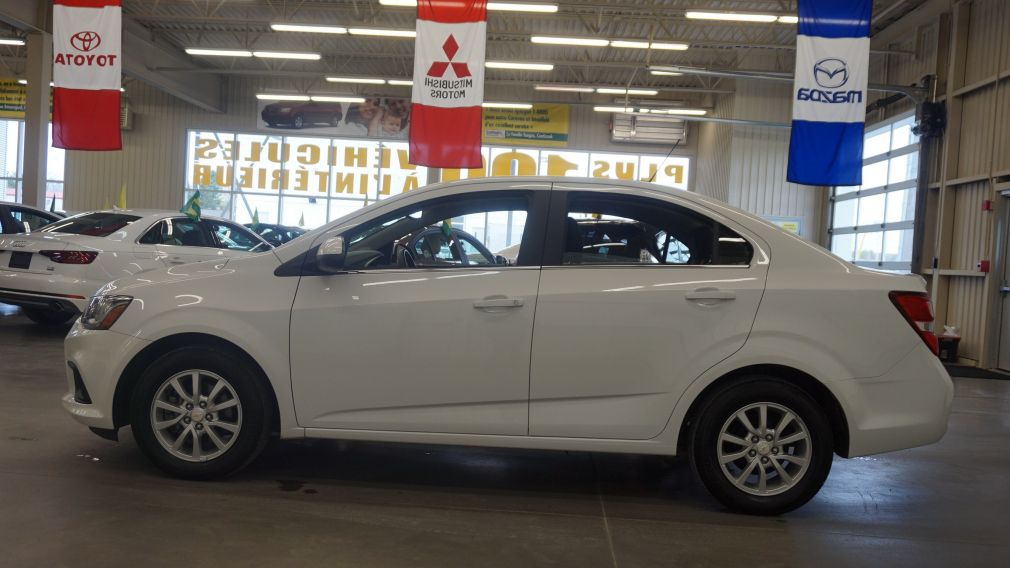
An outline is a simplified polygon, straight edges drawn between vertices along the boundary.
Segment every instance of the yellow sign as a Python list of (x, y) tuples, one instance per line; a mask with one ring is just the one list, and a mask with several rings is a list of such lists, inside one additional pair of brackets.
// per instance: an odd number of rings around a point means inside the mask
[(0, 117), (7, 118), (24, 118), (27, 99), (26, 87), (13, 78), (0, 78)]
[(514, 146), (518, 145), (548, 147), (568, 147), (570, 106), (557, 104), (536, 104), (530, 109), (483, 108), (483, 143)]

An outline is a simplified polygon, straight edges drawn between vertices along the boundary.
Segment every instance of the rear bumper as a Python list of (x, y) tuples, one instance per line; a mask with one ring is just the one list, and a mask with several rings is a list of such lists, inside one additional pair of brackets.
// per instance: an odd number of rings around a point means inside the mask
[(939, 360), (923, 345), (919, 345), (883, 376), (870, 378), (843, 380), (830, 383), (844, 409), (849, 428), (849, 445), (848, 458), (893, 451), (930, 444), (939, 441), (946, 432), (953, 396), (953, 383)]
[(0, 288), (0, 303), (8, 304), (23, 307), (30, 307), (48, 309), (55, 311), (63, 311), (75, 313), (82, 313), (87, 306), (88, 300), (61, 294), (22, 291)]

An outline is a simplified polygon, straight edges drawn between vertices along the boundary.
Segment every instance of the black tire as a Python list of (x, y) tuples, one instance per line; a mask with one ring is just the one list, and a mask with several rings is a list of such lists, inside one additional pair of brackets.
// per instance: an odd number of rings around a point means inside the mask
[[(820, 490), (830, 471), (834, 450), (832, 430), (825, 412), (809, 394), (789, 382), (772, 377), (751, 376), (723, 387), (706, 399), (699, 410), (692, 430), (690, 455), (693, 467), (708, 491), (726, 507), (739, 512), (760, 515), (777, 515), (796, 509), (810, 500)], [(796, 432), (803, 424), (809, 439), (780, 449), (777, 445), (745, 446), (721, 440), (722, 429), (740, 410), (757, 403), (772, 403), (766, 422), (769, 427), (778, 422), (771, 415), (781, 416), (781, 406), (800, 419), (782, 428), (783, 432)], [(734, 474), (746, 468), (751, 460), (759, 460), (755, 467), (765, 467), (768, 472), (767, 490), (774, 483), (781, 484), (778, 494), (754, 494), (738, 487), (728, 478), (729, 472), (724, 472), (718, 453), (725, 448), (729, 455), (746, 449), (746, 455), (726, 465)], [(791, 487), (783, 483), (783, 478), (774, 472), (774, 464), (781, 464), (787, 471), (794, 467), (786, 456), (801, 451), (809, 457), (808, 467)], [(760, 407), (749, 411), (750, 418), (760, 417)], [(742, 434), (743, 430), (736, 433), (753, 444), (754, 437)], [(752, 475), (756, 481), (758, 470), (754, 469)], [(776, 452), (774, 456), (763, 452), (770, 451)], [(731, 426), (742, 427), (739, 422)], [(780, 432), (772, 434), (777, 439)]]
[(48, 326), (56, 326), (65, 324), (78, 315), (72, 311), (55, 310), (43, 308), (23, 307), (22, 310), (26, 317), (38, 324)]
[[(266, 379), (259, 370), (244, 357), (239, 354), (218, 348), (202, 347), (182, 347), (163, 355), (144, 370), (134, 390), (130, 403), (131, 428), (141, 450), (161, 469), (171, 475), (186, 479), (207, 480), (220, 479), (233, 474), (245, 467), (257, 457), (269, 439), (274, 407), (267, 391)], [(194, 369), (215, 373), (228, 382), (237, 396), (241, 410), (241, 427), (230, 447), (218, 456), (206, 461), (197, 462), (187, 461), (174, 455), (159, 442), (151, 422), (151, 411), (157, 392), (174, 374)]]
[(302, 129), (305, 123), (304, 119), (302, 115), (296, 115), (293, 120), (293, 127), (296, 129)]

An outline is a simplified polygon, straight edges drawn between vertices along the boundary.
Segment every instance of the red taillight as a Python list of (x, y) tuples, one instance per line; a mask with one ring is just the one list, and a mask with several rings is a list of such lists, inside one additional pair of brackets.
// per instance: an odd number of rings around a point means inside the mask
[(45, 250), (39, 252), (40, 255), (50, 258), (54, 262), (62, 264), (76, 264), (80, 265), (92, 263), (98, 256), (98, 252), (90, 251)]
[(923, 292), (908, 292), (893, 291), (888, 294), (892, 302), (935, 355), (939, 355), (939, 344), (936, 335), (931, 331), (926, 329), (926, 325), (934, 321), (933, 309), (928, 295)]

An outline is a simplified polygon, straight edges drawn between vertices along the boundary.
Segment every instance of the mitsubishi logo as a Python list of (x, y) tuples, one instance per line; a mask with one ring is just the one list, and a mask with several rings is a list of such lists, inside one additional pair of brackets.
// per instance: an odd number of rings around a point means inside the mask
[(450, 65), (457, 78), (471, 77), (471, 74), (467, 64), (462, 62), (452, 62), (452, 60), (459, 49), (459, 46), (451, 33), (442, 46), (444, 52), (449, 61), (437, 61), (433, 62), (427, 73), (428, 76), (442, 78)]
[(828, 89), (833, 89), (842, 87), (847, 81), (849, 77), (846, 61), (835, 58), (826, 58), (817, 62), (813, 68), (814, 78), (817, 84), (823, 88)]
[(101, 43), (101, 37), (97, 32), (91, 31), (83, 31), (75, 33), (71, 36), (70, 41), (71, 45), (76, 49), (83, 52), (88, 52), (97, 48)]

